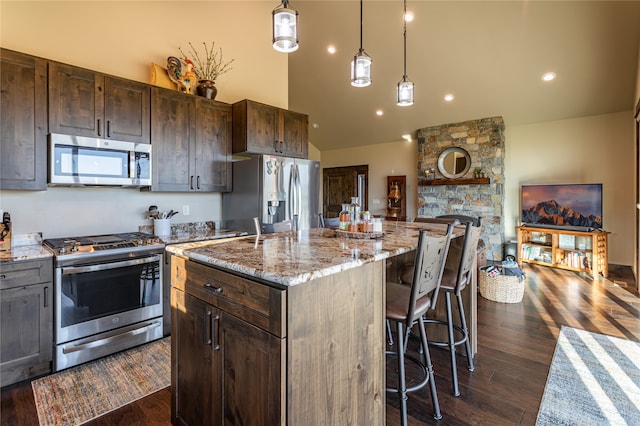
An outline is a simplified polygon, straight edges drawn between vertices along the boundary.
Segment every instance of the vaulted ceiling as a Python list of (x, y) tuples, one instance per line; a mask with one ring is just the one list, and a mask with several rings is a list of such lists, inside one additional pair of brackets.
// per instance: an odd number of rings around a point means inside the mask
[[(415, 20), (407, 24), (407, 75), (415, 84), (415, 105), (407, 107), (396, 106), (396, 86), (403, 74), (402, 1), (364, 0), (363, 5), (363, 47), (372, 58), (372, 85), (363, 89), (350, 86), (350, 63), (360, 44), (360, 3), (356, 1), (329, 1), (291, 0), (289, 5), (299, 11), (299, 50), (289, 54), (289, 109), (310, 114), (310, 143), (323, 150), (398, 141), (406, 132), (415, 137), (415, 130), (425, 127), (493, 116), (503, 116), (506, 127), (622, 111), (633, 110), (640, 39), (640, 1), (407, 1), (407, 9), (414, 12)], [(541, 79), (542, 74), (550, 71), (557, 73), (555, 81), (544, 83)], [(456, 98), (447, 104), (442, 97), (452, 93)], [(329, 45), (336, 47), (336, 54), (326, 52)]]

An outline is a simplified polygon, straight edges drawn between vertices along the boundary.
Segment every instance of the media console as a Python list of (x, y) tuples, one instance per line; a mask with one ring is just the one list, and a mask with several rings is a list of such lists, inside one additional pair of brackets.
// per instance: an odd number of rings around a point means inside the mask
[(518, 246), (519, 262), (536, 264), (574, 271), (591, 273), (595, 279), (600, 275), (608, 277), (608, 231), (582, 231), (540, 227), (518, 226)]

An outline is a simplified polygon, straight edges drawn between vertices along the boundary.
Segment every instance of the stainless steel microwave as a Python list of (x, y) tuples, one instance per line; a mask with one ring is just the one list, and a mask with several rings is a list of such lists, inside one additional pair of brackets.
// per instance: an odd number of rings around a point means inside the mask
[(81, 185), (92, 186), (96, 185), (134, 187), (150, 186), (152, 182), (151, 176), (151, 162), (152, 148), (151, 144), (138, 143), (58, 134), (49, 134), (49, 150), (48, 185), (72, 186)]

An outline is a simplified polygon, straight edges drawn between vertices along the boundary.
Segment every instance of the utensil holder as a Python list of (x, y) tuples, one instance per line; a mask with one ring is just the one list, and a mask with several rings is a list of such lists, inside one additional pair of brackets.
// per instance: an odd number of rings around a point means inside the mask
[(167, 236), (171, 234), (171, 220), (169, 219), (154, 219), (154, 235), (159, 236)]

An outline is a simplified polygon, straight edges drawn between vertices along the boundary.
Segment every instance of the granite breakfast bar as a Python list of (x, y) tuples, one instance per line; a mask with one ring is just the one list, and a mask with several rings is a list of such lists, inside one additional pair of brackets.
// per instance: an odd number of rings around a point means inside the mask
[(385, 421), (385, 349), (384, 284), (394, 259), (410, 254), (417, 246), (418, 230), (426, 228), (435, 233), (444, 233), (444, 226), (394, 222), (385, 224), (383, 239), (357, 239), (337, 237), (332, 229), (317, 229), (170, 246), (172, 282), (172, 420), (174, 424), (355, 424), (382, 425)]

